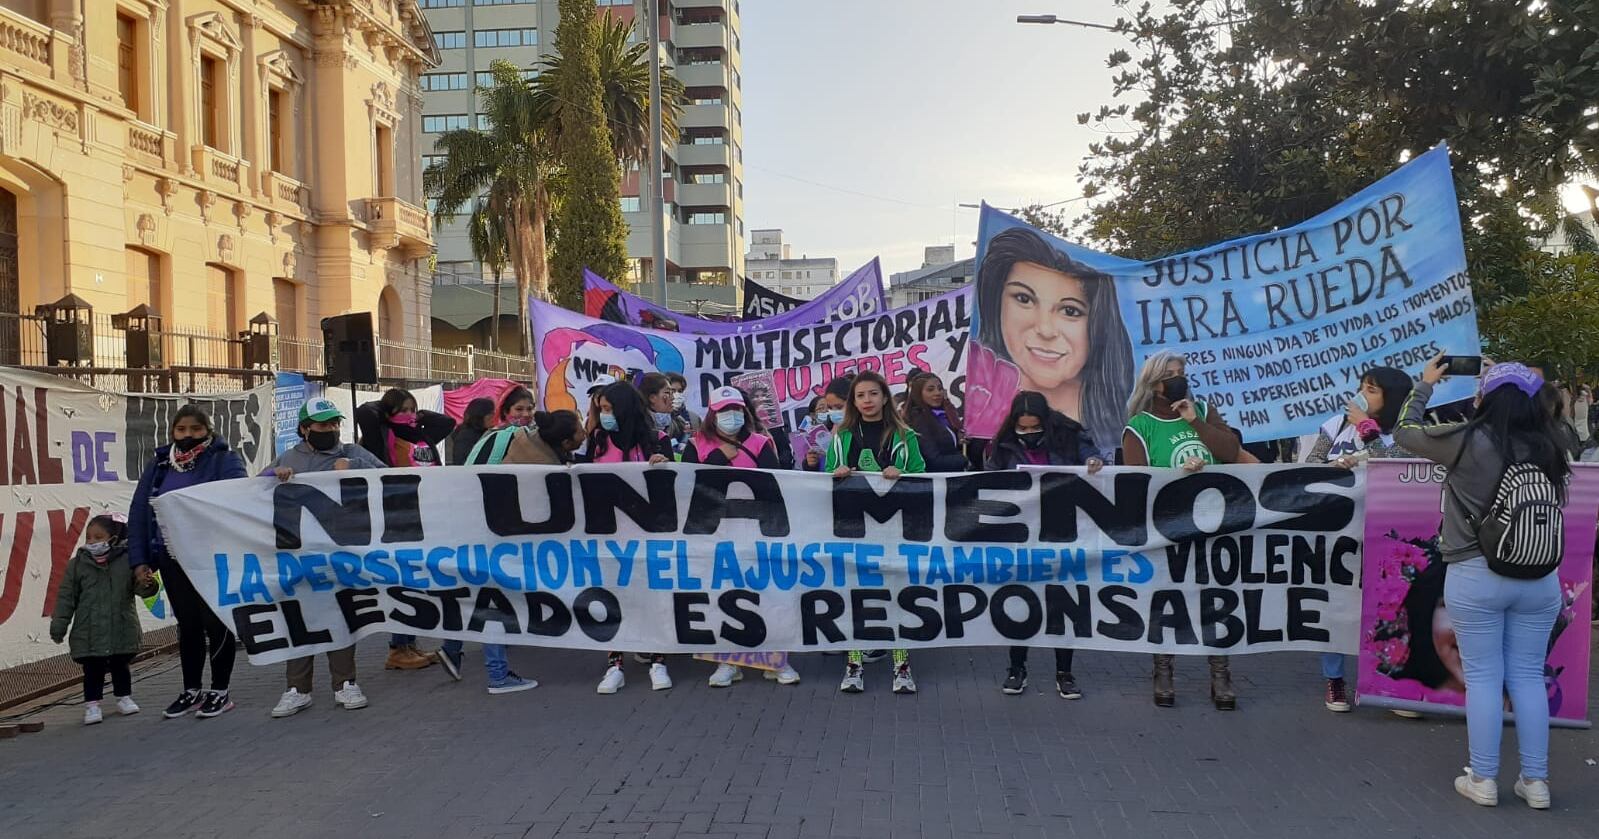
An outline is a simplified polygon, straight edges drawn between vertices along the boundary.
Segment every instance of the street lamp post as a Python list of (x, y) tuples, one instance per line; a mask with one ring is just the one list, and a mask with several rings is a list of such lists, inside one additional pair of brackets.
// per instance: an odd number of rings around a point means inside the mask
[(1072, 20), (1060, 18), (1052, 14), (1025, 14), (1017, 16), (1017, 22), (1024, 24), (1040, 24), (1049, 25), (1056, 24), (1069, 25), (1109, 31), (1118, 31), (1116, 26)]
[(657, 300), (661, 307), (668, 308), (664, 187), (662, 148), (663, 144), (662, 85), (660, 62), (661, 35), (659, 17), (659, 0), (647, 0), (646, 7), (648, 18), (650, 89), (650, 151), (648, 158), (651, 168), (649, 182), (651, 193), (649, 203), (652, 215), (652, 260)]

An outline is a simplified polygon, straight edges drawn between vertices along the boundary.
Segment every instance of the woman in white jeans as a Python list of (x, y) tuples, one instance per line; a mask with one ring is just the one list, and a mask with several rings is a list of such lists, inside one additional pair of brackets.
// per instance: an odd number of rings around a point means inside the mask
[(1410, 452), (1450, 468), (1444, 491), (1444, 511), (1441, 546), (1447, 569), (1443, 597), (1453, 622), (1464, 671), (1470, 764), (1455, 782), (1457, 792), (1484, 807), (1497, 805), (1499, 757), (1503, 722), (1503, 696), (1508, 692), (1514, 713), (1522, 771), (1513, 791), (1535, 809), (1550, 807), (1548, 776), (1549, 709), (1543, 671), (1550, 635), (1562, 603), (1557, 572), (1533, 580), (1501, 576), (1488, 567), (1473, 523), (1489, 510), (1505, 469), (1511, 464), (1534, 463), (1563, 492), (1571, 472), (1550, 413), (1537, 406), (1542, 377), (1520, 364), (1497, 364), (1486, 371), (1480, 382), (1477, 411), (1471, 422), (1424, 426), (1423, 416), (1434, 389), (1445, 373), (1440, 357), (1430, 361), (1403, 408), (1394, 441)]

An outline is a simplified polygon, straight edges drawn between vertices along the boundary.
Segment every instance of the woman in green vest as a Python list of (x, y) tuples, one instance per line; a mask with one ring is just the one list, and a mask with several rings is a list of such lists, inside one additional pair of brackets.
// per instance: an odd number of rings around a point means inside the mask
[[(834, 428), (834, 436), (828, 447), (824, 468), (836, 477), (844, 477), (857, 472), (876, 472), (893, 481), (903, 474), (925, 472), (925, 466), (915, 434), (892, 408), (889, 386), (881, 375), (868, 371), (857, 374), (852, 381), (843, 421)], [(896, 649), (892, 652), (894, 664), (893, 693), (910, 694), (917, 690), (908, 661), (908, 650)], [(856, 650), (849, 652), (845, 675), (839, 686), (842, 693), (859, 693), (864, 690), (863, 675), (864, 652)]]
[[(1258, 461), (1242, 448), (1241, 441), (1215, 410), (1190, 393), (1183, 355), (1172, 352), (1157, 352), (1146, 360), (1128, 404), (1128, 423), (1122, 437), (1123, 459), (1126, 466), (1178, 468), (1193, 472), (1215, 463), (1253, 463)], [(1218, 710), (1235, 710), (1236, 694), (1230, 678), (1230, 661), (1228, 656), (1209, 656), (1212, 699)], [(1168, 708), (1176, 704), (1173, 677), (1174, 655), (1155, 654), (1153, 676), (1155, 705)]]

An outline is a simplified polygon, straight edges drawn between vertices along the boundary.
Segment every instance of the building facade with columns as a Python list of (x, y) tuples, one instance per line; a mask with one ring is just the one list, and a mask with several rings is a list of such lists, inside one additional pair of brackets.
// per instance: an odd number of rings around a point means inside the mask
[(19, 314), (74, 294), (99, 312), (122, 313), (144, 304), (165, 327), (238, 335), (259, 312), (272, 316), (284, 337), (318, 337), (320, 317), (366, 311), (384, 340), (425, 345), (429, 340), (431, 234), (421, 195), (419, 75), (437, 63), (437, 51), (416, 0), (0, 0), (0, 316), (0, 363), (17, 363)]

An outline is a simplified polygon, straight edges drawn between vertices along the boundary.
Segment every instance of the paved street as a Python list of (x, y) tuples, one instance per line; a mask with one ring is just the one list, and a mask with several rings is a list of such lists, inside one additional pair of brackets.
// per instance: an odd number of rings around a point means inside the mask
[(1533, 813), (1510, 794), (1516, 759), (1508, 757), (1500, 808), (1484, 811), (1456, 796), (1450, 784), (1465, 759), (1465, 725), (1453, 720), (1409, 722), (1370, 708), (1340, 717), (1322, 710), (1313, 656), (1273, 655), (1237, 660), (1242, 710), (1222, 715), (1205, 704), (1202, 661), (1180, 661), (1178, 708), (1159, 711), (1149, 702), (1146, 657), (1081, 653), (1076, 669), (1088, 698), (1067, 703), (1054, 695), (1045, 656), (1035, 651), (1034, 685), (1021, 698), (1001, 695), (1002, 650), (943, 650), (915, 656), (922, 692), (913, 698), (890, 695), (886, 664), (869, 665), (866, 695), (836, 694), (841, 659), (807, 656), (797, 664), (805, 683), (787, 689), (754, 677), (721, 692), (704, 685), (711, 665), (673, 657), (674, 691), (652, 694), (642, 666), (629, 661), (629, 685), (614, 697), (595, 696), (602, 655), (514, 649), (513, 667), (543, 682), (536, 691), (494, 698), (484, 693), (481, 660), (469, 646), (466, 682), (450, 683), (439, 667), (408, 673), (381, 672), (382, 643), (369, 639), (360, 657), (371, 708), (352, 712), (334, 708), (319, 661), (317, 704), (294, 719), (270, 720), (283, 668), (242, 666), (233, 691), (240, 709), (219, 719), (163, 721), (158, 712), (179, 688), (174, 658), (147, 664), (134, 690), (146, 712), (83, 729), (77, 704), (46, 710), (47, 730), (0, 743), (0, 837), (529, 837), (952, 837), (1293, 837), (1304, 836), (1593, 837), (1599, 820), (1598, 734), (1557, 730), (1553, 737), (1554, 811)]

